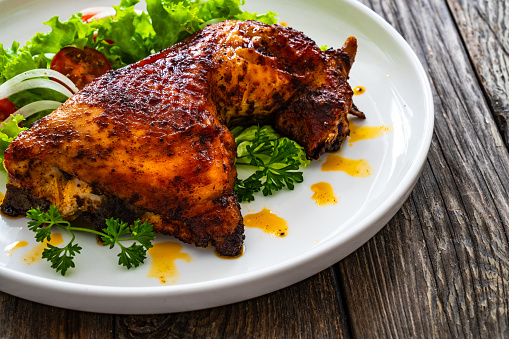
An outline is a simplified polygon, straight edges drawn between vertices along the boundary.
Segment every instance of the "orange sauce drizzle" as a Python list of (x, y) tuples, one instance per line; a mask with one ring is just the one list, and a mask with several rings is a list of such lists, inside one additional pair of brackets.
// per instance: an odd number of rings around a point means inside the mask
[(288, 226), (286, 221), (278, 216), (274, 214), (269, 210), (267, 208), (263, 208), (260, 212), (251, 214), (247, 214), (244, 218), (244, 225), (247, 227), (257, 228), (261, 229), (266, 233), (279, 237), (285, 237), (288, 232)]
[(370, 175), (373, 169), (369, 164), (367, 160), (361, 159), (350, 159), (341, 157), (336, 154), (329, 154), (326, 159), (326, 161), (322, 164), (321, 169), (323, 171), (342, 171), (347, 173), (348, 175), (356, 177), (366, 177)]
[(152, 258), (152, 262), (147, 275), (148, 278), (157, 278), (163, 284), (172, 283), (176, 283), (180, 277), (175, 261), (178, 259), (188, 262), (192, 262), (192, 258), (189, 254), (181, 252), (183, 248), (181, 244), (174, 242), (162, 242), (152, 245), (154, 246), (147, 251)]
[(349, 140), (350, 146), (354, 143), (361, 140), (372, 139), (377, 138), (388, 133), (393, 131), (393, 127), (390, 125), (384, 126), (386, 125), (376, 126), (361, 126), (355, 125), (351, 120), (349, 124), (350, 128), (350, 136)]
[(288, 24), (285, 22), (281, 22), (278, 24), (284, 27), (288, 27)]
[(312, 185), (311, 189), (314, 193), (312, 197), (316, 202), (316, 204), (320, 206), (331, 205), (337, 204), (338, 200), (333, 191), (332, 187), (329, 183), (323, 182), (319, 182)]
[(47, 246), (48, 243), (54, 246), (60, 245), (63, 241), (62, 235), (59, 233), (51, 233), (51, 241), (44, 240), (44, 242), (38, 244), (24, 254), (24, 256), (22, 260), (26, 265), (30, 265), (34, 263), (38, 262), (42, 260), (42, 253)]
[(28, 246), (28, 242), (23, 240), (21, 241), (17, 241), (5, 247), (4, 251), (6, 252), (8, 256), (12, 256), (14, 251), (20, 248), (22, 248)]
[(353, 94), (356, 95), (360, 95), (364, 93), (365, 93), (366, 90), (365, 87), (361, 86), (358, 86), (353, 89)]

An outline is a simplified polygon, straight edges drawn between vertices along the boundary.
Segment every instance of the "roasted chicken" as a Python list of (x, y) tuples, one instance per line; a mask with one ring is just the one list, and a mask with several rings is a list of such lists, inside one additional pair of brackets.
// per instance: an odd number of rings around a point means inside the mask
[(309, 158), (316, 159), (324, 152), (337, 150), (349, 132), (347, 114), (351, 112), (363, 118), (363, 114), (352, 108), (352, 90), (346, 81), (356, 53), (356, 39), (350, 36), (342, 49), (323, 51), (301, 32), (277, 25), (267, 25), (253, 21), (241, 22), (227, 21), (209, 26), (182, 42), (127, 67), (109, 72), (91, 83), (56, 110), (19, 135), (6, 151), (4, 164), (9, 176), (8, 190), (1, 210), (11, 216), (24, 214), (29, 207), (55, 205), (68, 220), (80, 215), (102, 227), (105, 218), (115, 217), (130, 221), (139, 218), (153, 223), (156, 231), (174, 236), (187, 243), (206, 246), (211, 242), (221, 255), (234, 256), (241, 251), (244, 237), (243, 222), (239, 204), (234, 193), (236, 144), (228, 128), (240, 124), (269, 123), (279, 132), (304, 146)]

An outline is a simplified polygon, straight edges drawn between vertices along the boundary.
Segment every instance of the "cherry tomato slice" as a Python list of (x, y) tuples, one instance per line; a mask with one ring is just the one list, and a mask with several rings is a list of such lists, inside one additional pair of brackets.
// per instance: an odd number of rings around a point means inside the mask
[(106, 57), (101, 53), (94, 49), (87, 47), (83, 50), (73, 47), (65, 47), (56, 54), (52, 60), (50, 67), (66, 76), (75, 83), (78, 88), (81, 89), (96, 78), (104, 74), (112, 68)]
[(4, 121), (6, 119), (17, 110), (17, 107), (7, 98), (3, 98), (5, 99), (0, 99), (0, 121)]

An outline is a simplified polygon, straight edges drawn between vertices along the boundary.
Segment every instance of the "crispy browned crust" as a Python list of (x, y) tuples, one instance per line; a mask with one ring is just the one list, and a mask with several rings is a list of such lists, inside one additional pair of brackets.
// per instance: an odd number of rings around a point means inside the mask
[[(222, 255), (236, 255), (240, 253), (244, 236), (240, 207), (233, 190), (236, 173), (234, 164), (236, 148), (233, 137), (227, 127), (239, 124), (272, 123), (278, 131), (302, 144), (310, 158), (316, 159), (325, 151), (337, 150), (349, 132), (347, 116), (352, 107), (352, 90), (346, 81), (357, 49), (355, 37), (349, 38), (343, 49), (322, 52), (314, 42), (298, 31), (276, 25), (267, 25), (252, 21), (244, 22), (227, 21), (207, 27), (181, 43), (132, 65), (108, 73), (85, 88), (54, 112), (36, 123), (30, 130), (21, 133), (5, 153), (5, 166), (13, 186), (59, 207), (69, 219), (83, 213), (91, 218), (116, 198), (135, 209), (145, 219), (153, 222), (157, 231), (175, 236), (185, 242), (205, 246), (211, 241)], [(8, 198), (3, 208), (15, 207)]]

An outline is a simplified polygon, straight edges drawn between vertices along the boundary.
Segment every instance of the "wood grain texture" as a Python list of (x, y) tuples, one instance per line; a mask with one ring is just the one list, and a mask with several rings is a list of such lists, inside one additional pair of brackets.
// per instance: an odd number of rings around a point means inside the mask
[(509, 157), (468, 57), (461, 38), (446, 3), (438, 0), (422, 1), (362, 1), (387, 19), (406, 39), (418, 54), (430, 78), (435, 98), (435, 130), (428, 160), (421, 177), (409, 200), (385, 228), (364, 246), (339, 264), (342, 275), (353, 336), (366, 338), (383, 337), (405, 338), (410, 337), (450, 337), (491, 338), (508, 336), (508, 297), (509, 265), (507, 228), (509, 224), (509, 203), (507, 195)]
[(100, 339), (113, 338), (114, 334), (114, 316), (110, 315), (98, 314), (74, 311), (48, 306), (29, 301), (0, 292), (0, 339), (11, 338), (15, 339), (24, 338), (96, 338)]
[(505, 142), (507, 148), (509, 144), (509, 2), (493, 0), (486, 1), (480, 0), (448, 0), (448, 3), (468, 52), (469, 58), (475, 69), (478, 77), (483, 86), (496, 120)]
[(161, 315), (146, 315), (118, 316), (116, 333), (122, 338), (277, 338), (349, 338), (346, 328), (345, 316), (340, 307), (333, 270), (328, 269), (299, 283), (282, 290), (251, 300), (226, 306), (192, 312)]

